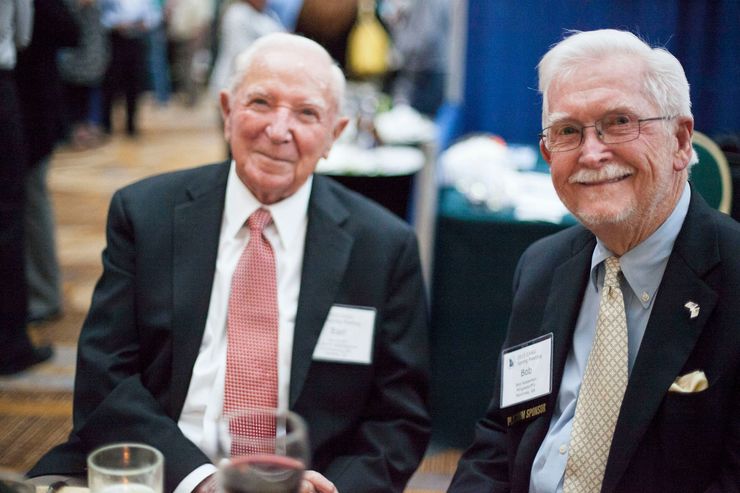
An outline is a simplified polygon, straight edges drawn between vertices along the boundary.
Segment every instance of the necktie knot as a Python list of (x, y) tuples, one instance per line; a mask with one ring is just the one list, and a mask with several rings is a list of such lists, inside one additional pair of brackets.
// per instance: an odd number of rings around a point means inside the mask
[(271, 223), (272, 219), (270, 212), (266, 209), (260, 208), (250, 215), (247, 221), (247, 225), (249, 229), (251, 234), (261, 235), (265, 227)]
[(615, 288), (619, 288), (619, 274), (621, 271), (621, 269), (618, 257), (613, 256), (605, 259), (605, 272), (604, 287)]

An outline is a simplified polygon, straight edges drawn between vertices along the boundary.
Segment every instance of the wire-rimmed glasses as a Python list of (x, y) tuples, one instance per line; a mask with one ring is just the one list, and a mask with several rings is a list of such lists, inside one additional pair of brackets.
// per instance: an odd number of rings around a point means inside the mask
[(539, 135), (546, 149), (551, 152), (563, 152), (577, 149), (583, 142), (585, 129), (591, 127), (595, 128), (598, 137), (604, 144), (616, 144), (628, 142), (637, 139), (640, 135), (642, 123), (651, 121), (670, 120), (675, 116), (663, 116), (640, 119), (633, 115), (626, 113), (609, 113), (591, 125), (584, 125), (568, 120), (558, 121), (542, 130)]

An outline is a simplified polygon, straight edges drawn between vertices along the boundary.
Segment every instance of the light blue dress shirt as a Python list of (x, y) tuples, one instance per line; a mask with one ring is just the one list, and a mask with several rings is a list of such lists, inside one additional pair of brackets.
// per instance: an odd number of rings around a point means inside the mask
[[(587, 286), (575, 328), (572, 347), (567, 357), (561, 385), (548, 432), (539, 449), (532, 466), (529, 491), (533, 493), (562, 493), (564, 473), (568, 456), (568, 448), (577, 399), (583, 375), (595, 334), (595, 330), (599, 307), (599, 292), (603, 286), (604, 274), (603, 260), (614, 255), (598, 240), (592, 256), (590, 280)], [(620, 282), (624, 297), (628, 330), (628, 359), (630, 375), (640, 346), (660, 283), (676, 238), (684, 222), (690, 199), (690, 187), (686, 185), (678, 203), (669, 217), (654, 233), (641, 243), (620, 257), (620, 264), (623, 275)]]

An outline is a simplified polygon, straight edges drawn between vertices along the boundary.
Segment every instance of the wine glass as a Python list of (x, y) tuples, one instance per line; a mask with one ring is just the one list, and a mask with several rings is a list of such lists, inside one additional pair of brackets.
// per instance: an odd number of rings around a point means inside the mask
[(306, 425), (303, 419), (291, 411), (268, 408), (249, 408), (225, 415), (220, 421), (218, 427), (219, 484), (222, 492), (229, 493), (298, 493), (303, 475), (309, 461), (309, 451)]

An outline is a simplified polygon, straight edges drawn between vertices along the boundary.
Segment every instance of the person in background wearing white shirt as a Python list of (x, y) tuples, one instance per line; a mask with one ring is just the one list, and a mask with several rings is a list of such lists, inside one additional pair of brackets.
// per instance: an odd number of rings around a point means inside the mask
[(232, 0), (224, 5), (219, 24), (219, 40), (216, 58), (210, 78), (209, 85), (209, 91), (214, 101), (220, 106), (219, 100), (221, 90), (227, 85), (228, 81), (233, 75), (237, 56), (251, 45), (255, 40), (264, 35), (285, 30), (276, 16), (267, 8), (265, 0)]
[[(186, 106), (191, 107), (197, 103), (201, 84), (205, 81), (205, 75), (199, 67), (210, 65), (210, 53), (207, 48), (208, 35), (210, 31), (214, 13), (214, 5), (213, 0), (167, 0), (165, 9), (167, 24), (167, 36), (170, 43), (172, 58), (172, 77), (175, 90), (183, 95)], [(205, 63), (201, 62), (203, 58), (207, 59)]]

